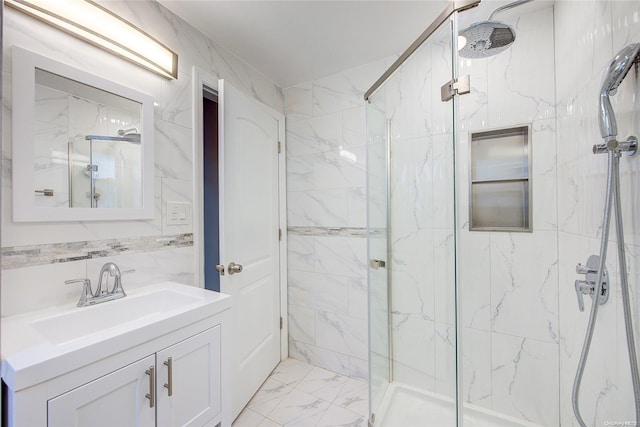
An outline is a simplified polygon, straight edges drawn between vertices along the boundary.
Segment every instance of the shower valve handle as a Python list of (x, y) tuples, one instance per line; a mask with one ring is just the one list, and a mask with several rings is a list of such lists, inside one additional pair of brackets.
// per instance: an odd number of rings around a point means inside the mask
[(591, 273), (595, 274), (596, 272), (597, 274), (597, 269), (592, 268), (584, 265), (580, 263), (579, 262), (576, 266), (576, 273), (579, 274), (585, 275)]
[(575, 289), (578, 301), (579, 310), (582, 312), (584, 311), (584, 300), (583, 295), (586, 294), (590, 295), (593, 294), (594, 290), (592, 286), (589, 282), (581, 280), (575, 280)]
[[(601, 277), (599, 277), (598, 270), (600, 267), (600, 257), (596, 255), (591, 255), (585, 264), (578, 263), (576, 266), (576, 272), (585, 276), (585, 280), (576, 280), (574, 285), (578, 302), (579, 310), (584, 312), (584, 295), (589, 295), (593, 301), (601, 305), (607, 303), (609, 296), (608, 271), (604, 265)], [(598, 280), (601, 280), (600, 295), (596, 298), (596, 292)]]

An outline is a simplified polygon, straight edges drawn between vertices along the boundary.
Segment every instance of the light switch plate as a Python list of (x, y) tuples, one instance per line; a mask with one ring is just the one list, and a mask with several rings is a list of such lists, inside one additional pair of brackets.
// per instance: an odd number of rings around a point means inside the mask
[(191, 223), (191, 203), (181, 202), (167, 201), (166, 217), (166, 221), (167, 225), (187, 225)]

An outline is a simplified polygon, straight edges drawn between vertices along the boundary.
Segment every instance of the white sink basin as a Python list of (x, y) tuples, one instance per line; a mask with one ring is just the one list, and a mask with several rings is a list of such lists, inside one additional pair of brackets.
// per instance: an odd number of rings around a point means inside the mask
[(109, 301), (92, 306), (75, 309), (72, 311), (34, 321), (32, 325), (45, 339), (57, 345), (63, 345), (73, 341), (82, 339), (89, 335), (100, 333), (107, 329), (116, 328), (125, 324), (149, 318), (178, 309), (183, 308), (198, 301), (197, 297), (180, 293), (170, 289), (163, 289), (156, 292), (131, 295), (117, 300)]
[(2, 378), (12, 390), (17, 391), (80, 368), (94, 361), (103, 359), (123, 351), (136, 351), (131, 349), (151, 340), (162, 339), (177, 330), (199, 324), (196, 329), (205, 327), (213, 316), (231, 308), (231, 298), (227, 295), (173, 282), (164, 282), (146, 287), (127, 291), (127, 297), (86, 307), (79, 308), (71, 304), (41, 311), (3, 318), (1, 339), (2, 359)]

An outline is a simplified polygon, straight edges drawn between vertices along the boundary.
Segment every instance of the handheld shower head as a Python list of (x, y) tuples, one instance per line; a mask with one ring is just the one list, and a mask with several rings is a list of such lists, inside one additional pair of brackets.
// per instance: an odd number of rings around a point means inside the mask
[(640, 42), (628, 45), (619, 52), (610, 64), (603, 80), (602, 88), (602, 92), (607, 92), (611, 95), (615, 94), (618, 87), (626, 76), (640, 53)]
[(640, 57), (640, 43), (632, 43), (623, 48), (612, 61), (607, 70), (604, 76), (599, 99), (599, 123), (601, 135), (606, 141), (614, 139), (617, 134), (617, 126), (614, 112), (610, 100), (610, 95), (615, 95), (618, 87), (622, 82), (634, 64)]

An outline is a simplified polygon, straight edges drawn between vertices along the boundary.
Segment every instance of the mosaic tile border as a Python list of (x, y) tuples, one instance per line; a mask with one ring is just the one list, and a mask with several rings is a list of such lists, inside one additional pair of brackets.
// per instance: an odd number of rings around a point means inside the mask
[(1, 252), (1, 269), (4, 270), (35, 266), (68, 262), (119, 255), (126, 253), (148, 252), (169, 249), (193, 246), (193, 233), (163, 236), (145, 236), (129, 238), (59, 243), (10, 247), (2, 247)]
[(288, 227), (287, 230), (289, 234), (299, 236), (329, 236), (352, 237), (359, 237), (363, 238), (367, 236), (367, 227)]

